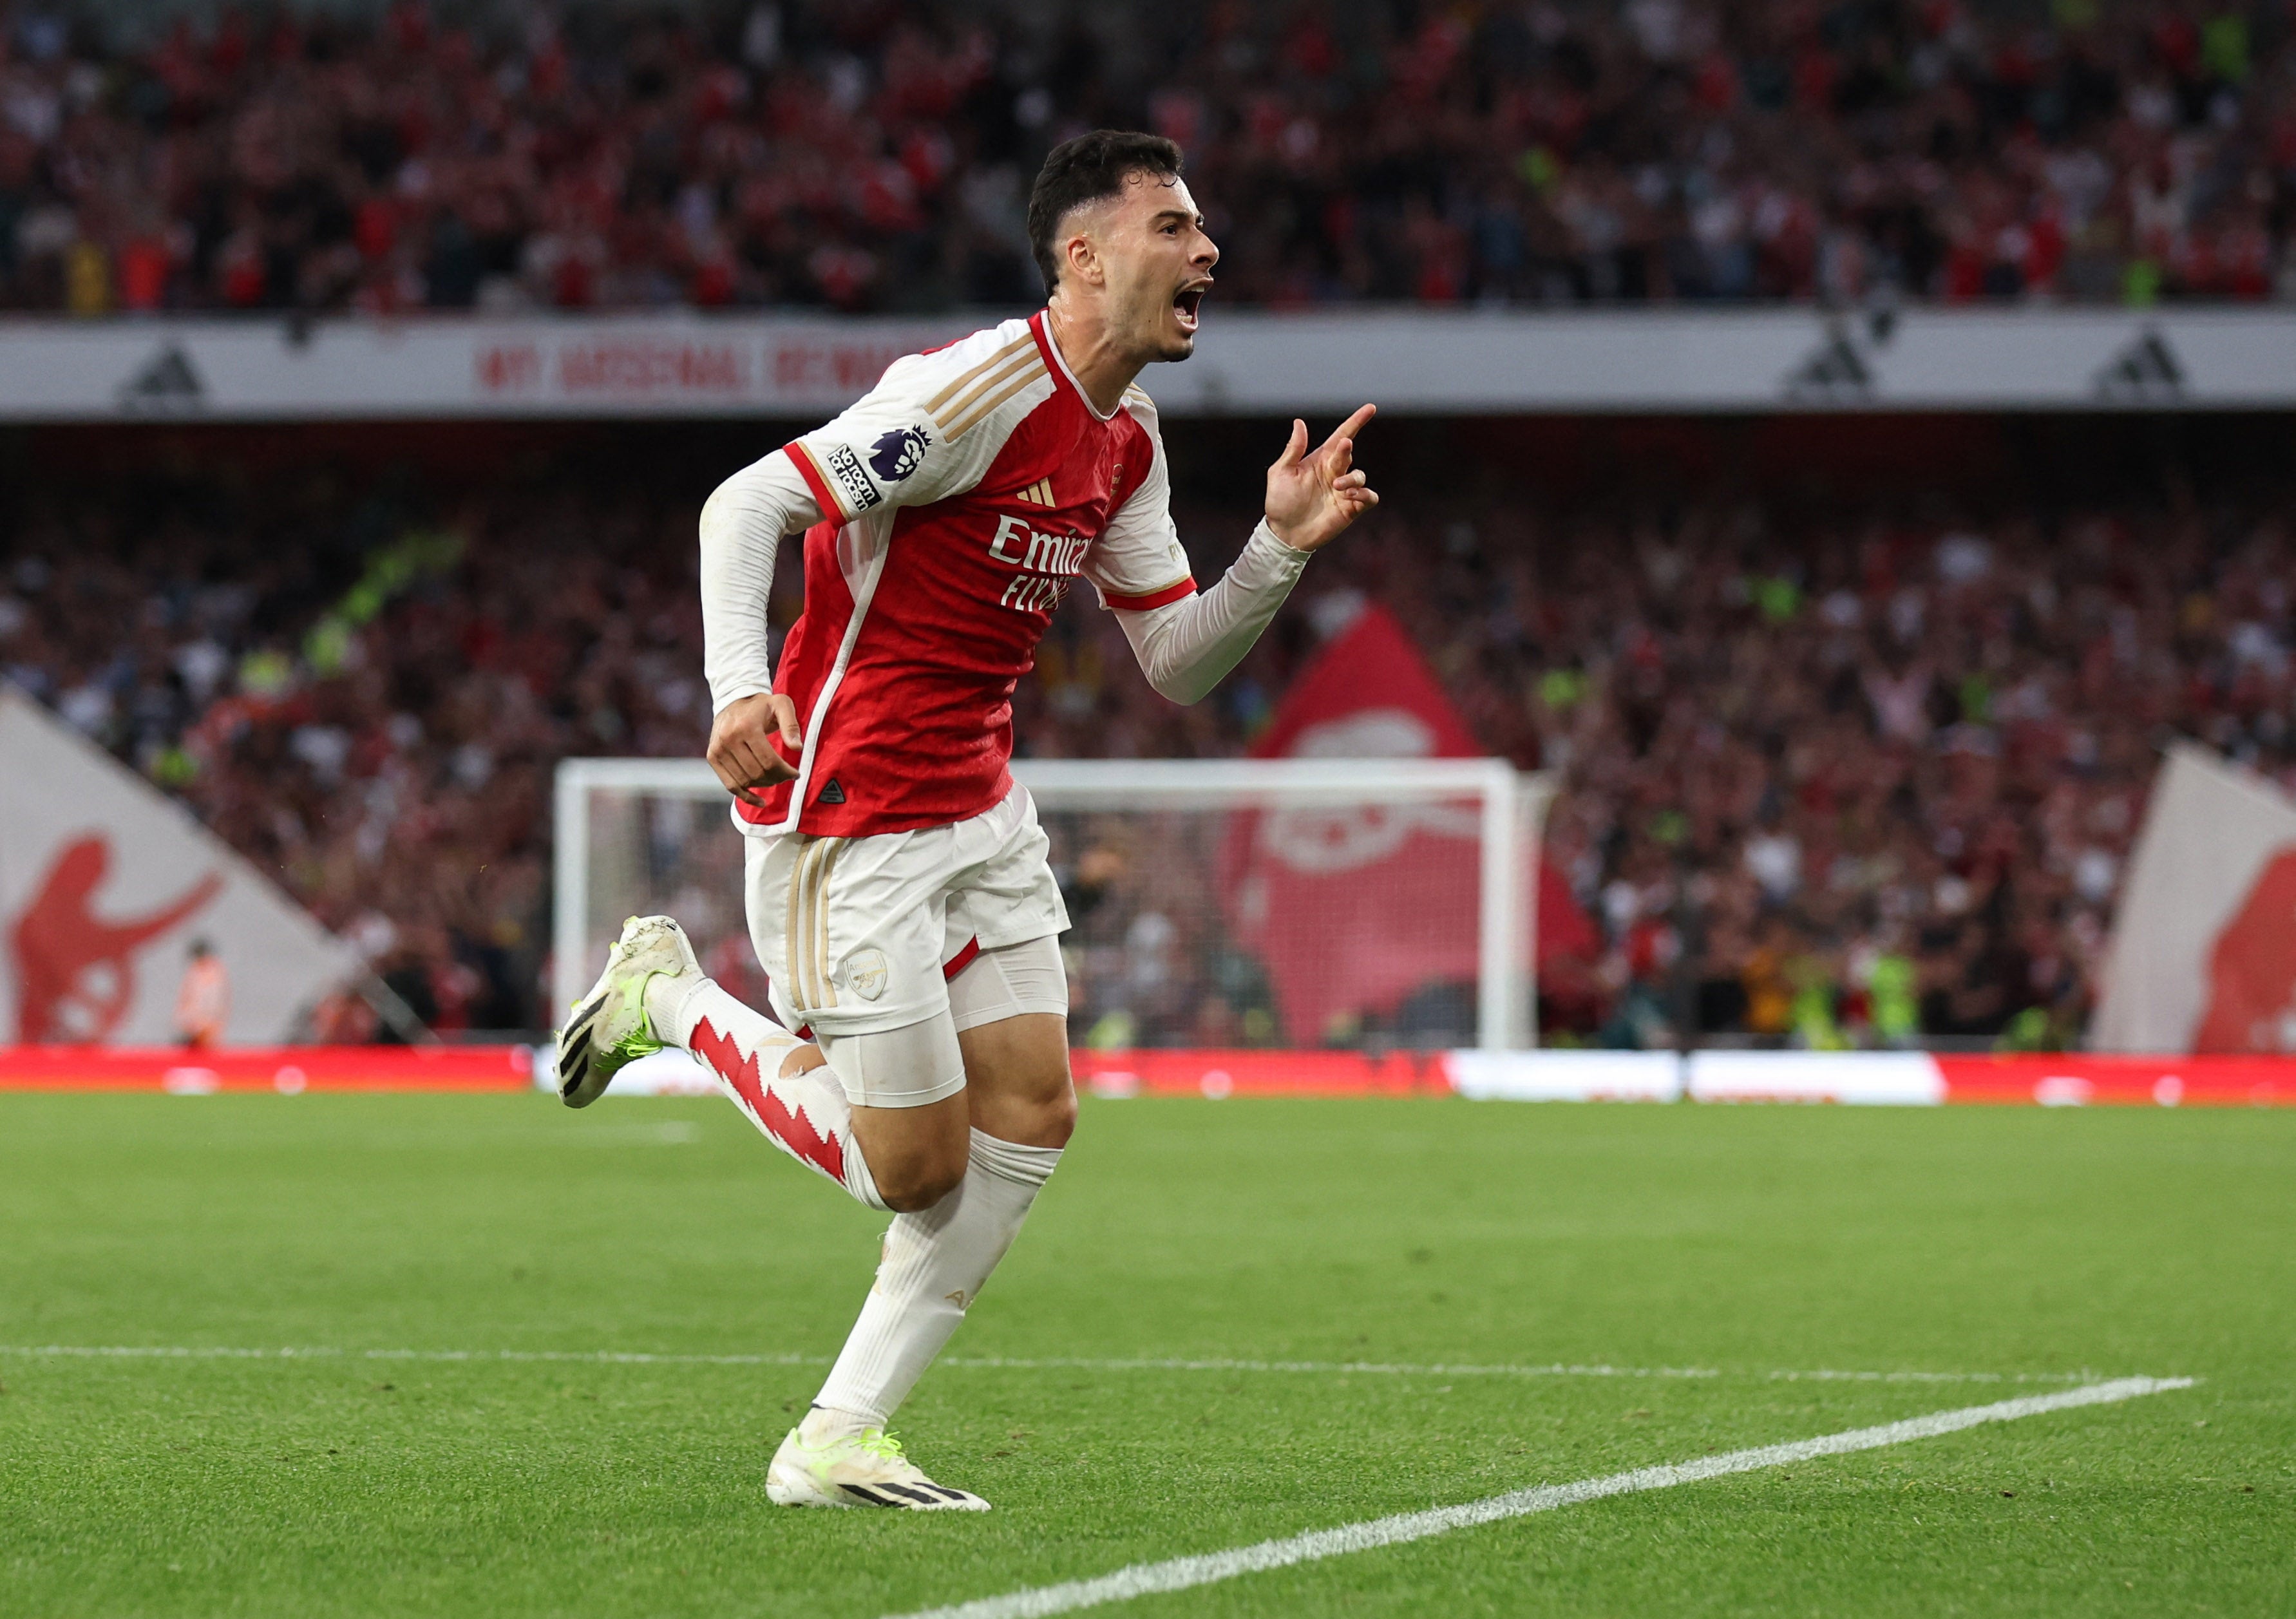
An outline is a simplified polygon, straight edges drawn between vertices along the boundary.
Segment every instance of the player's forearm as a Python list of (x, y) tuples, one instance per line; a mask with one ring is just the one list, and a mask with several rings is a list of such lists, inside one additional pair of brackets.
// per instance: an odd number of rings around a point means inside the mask
[(1254, 531), (1236, 561), (1211, 588), (1180, 601), (1139, 612), (1119, 610), (1117, 615), (1145, 675), (1159, 693), (1177, 703), (1193, 704), (1206, 695), (1243, 658), (1284, 601), (1306, 565), (1309, 554), (1283, 544), (1263, 521)]
[(820, 519), (816, 501), (787, 456), (777, 452), (735, 473), (718, 487), (703, 508), (700, 523), (700, 568), (706, 675), (715, 713), (742, 698), (773, 689), (767, 611), (781, 537)]

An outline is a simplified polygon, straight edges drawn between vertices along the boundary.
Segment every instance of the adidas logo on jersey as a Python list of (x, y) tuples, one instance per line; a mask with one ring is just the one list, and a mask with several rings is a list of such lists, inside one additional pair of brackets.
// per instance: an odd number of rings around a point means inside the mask
[(847, 795), (836, 777), (832, 777), (817, 796), (816, 803), (824, 805), (844, 805), (847, 801)]
[(1052, 507), (1056, 503), (1048, 475), (1019, 492), (1017, 498), (1022, 501), (1046, 507)]

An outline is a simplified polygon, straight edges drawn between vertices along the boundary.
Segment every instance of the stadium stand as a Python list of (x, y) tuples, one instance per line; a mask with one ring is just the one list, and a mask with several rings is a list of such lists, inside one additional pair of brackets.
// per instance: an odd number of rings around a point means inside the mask
[(280, 12), (119, 40), (42, 8), (0, 5), (0, 307), (45, 310), (561, 308), (800, 305), (907, 310), (1030, 302), (1037, 290), (1021, 241), (1025, 178), (1055, 140), (1099, 122), (1151, 127), (1183, 142), (1225, 254), (1220, 298), (1275, 306), (1352, 300), (1488, 301), (2259, 298), (2295, 296), (2296, 56), (2288, 7), (2065, 0), (2047, 8), (1938, 1), (1495, 6), (1480, 12), (1406, 5), (928, 6), (761, 4), (693, 12), (492, 6), (439, 11), (406, 0), (363, 20)]
[[(2281, 441), (2267, 422), (2250, 434), (2252, 476), (2182, 477), (2169, 456), (2127, 488), (2092, 478), (2070, 503), (2025, 479), (2024, 493), (1967, 498), (1857, 478), (1817, 494), (1735, 465), (1695, 478), (1664, 471), (1664, 433), (1728, 448), (1730, 428), (1619, 428), (1600, 445), (1463, 450), (1480, 469), (1447, 493), (1414, 491), (1325, 558), (1239, 675), (1193, 709), (1152, 696), (1107, 613), (1071, 601), (1015, 701), (1021, 750), (1043, 756), (1210, 756), (1242, 751), (1299, 664), (1360, 596), (1397, 614), (1486, 748), (1563, 775), (1547, 852), (1603, 930), (1595, 959), (1551, 966), (1542, 993), (1548, 1038), (1659, 1044), (1681, 1034), (1809, 1043), (1956, 1041), (2048, 1045), (2077, 1037), (2094, 994), (2097, 952), (2162, 737), (2184, 732), (2293, 784), (2290, 510), (2267, 473)], [(39, 493), (10, 477), (0, 518), (15, 539), (0, 587), (0, 672), (172, 791), (372, 956), (405, 998), (441, 1031), (540, 1026), (551, 768), (565, 754), (695, 755), (708, 727), (693, 572), (694, 467), (734, 465), (743, 429), (589, 428), (544, 435), (429, 429), (487, 473), (455, 478), (353, 471), (318, 438), (217, 429), (73, 464), (51, 453)], [(1201, 578), (1223, 566), (1253, 507), (1210, 446), (1253, 436), (1207, 423), (1175, 450), (1208, 496), (1179, 513)], [(1641, 483), (1604, 473), (1526, 490), (1510, 465), (1605, 466), (1625, 455)], [(2060, 458), (2098, 466), (2144, 459), (2079, 434)], [(1918, 467), (1977, 459), (1943, 439), (1891, 452)], [(797, 611), (792, 547), (784, 552), (783, 622)], [(1789, 463), (1813, 429), (1774, 429)], [(367, 1032), (350, 1003), (335, 1034)], [(282, 480), (273, 464), (329, 468)], [(1855, 467), (1848, 439), (1824, 459)]]

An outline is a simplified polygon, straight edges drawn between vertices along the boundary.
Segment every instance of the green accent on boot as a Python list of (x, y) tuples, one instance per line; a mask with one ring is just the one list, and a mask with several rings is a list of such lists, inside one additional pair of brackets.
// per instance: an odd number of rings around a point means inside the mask
[(893, 1434), (884, 1428), (873, 1427), (862, 1431), (854, 1440), (856, 1449), (880, 1459), (897, 1462), (906, 1461), (903, 1444)]
[(667, 976), (656, 970), (639, 976), (635, 991), (628, 990), (628, 979), (615, 987), (632, 996), (636, 1010), (636, 1020), (628, 1033), (611, 1043), (599, 1047), (593, 1059), (597, 1071), (609, 1079), (631, 1062), (667, 1049), (667, 1043), (656, 1036), (644, 1004), (644, 990), (653, 977)]

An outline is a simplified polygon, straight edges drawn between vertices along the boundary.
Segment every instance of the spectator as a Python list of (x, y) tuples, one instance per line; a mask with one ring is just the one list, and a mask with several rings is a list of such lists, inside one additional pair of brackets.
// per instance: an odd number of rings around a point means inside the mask
[(176, 1021), (179, 1043), (191, 1051), (209, 1050), (221, 1043), (229, 1015), (229, 982), (224, 965), (206, 938), (193, 941), (176, 999)]
[(1440, 7), (823, 4), (768, 0), (688, 9), (454, 7), (403, 0), (365, 20), (308, 5), (128, 34), (0, 2), (0, 307), (51, 310), (562, 308), (803, 305), (889, 310), (1036, 298), (1019, 218), (1027, 175), (1054, 141), (1098, 122), (1153, 127), (1182, 142), (1223, 249), (1222, 299), (1278, 306), (1331, 301), (2253, 299), (2296, 295), (2296, 35), (2285, 6), (2222, 9), (2203, 23), (2171, 0), (2083, 0), (2044, 12), (1977, 0), (1807, 6), (1779, 0)]

